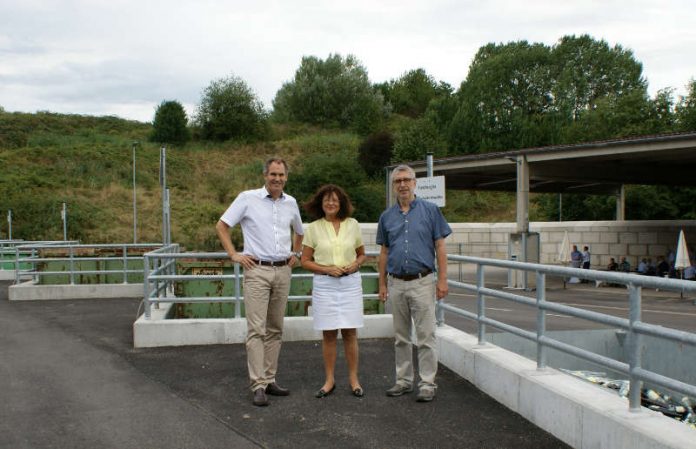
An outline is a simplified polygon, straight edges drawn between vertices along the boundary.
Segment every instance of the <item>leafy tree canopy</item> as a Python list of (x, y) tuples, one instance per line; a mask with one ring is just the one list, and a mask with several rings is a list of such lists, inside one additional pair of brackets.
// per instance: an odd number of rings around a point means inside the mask
[(452, 92), (452, 87), (442, 81), (439, 85), (432, 76), (428, 75), (423, 67), (405, 73), (398, 79), (377, 86), (378, 87), (392, 107), (394, 112), (414, 118), (422, 116), (425, 112), (430, 102), (437, 97), (442, 96), (449, 96)]
[(676, 118), (679, 130), (684, 131), (696, 131), (696, 80), (692, 79), (688, 85), (688, 92), (686, 96), (680, 98), (679, 102), (676, 106)]
[(235, 76), (228, 77), (212, 81), (210, 85), (204, 89), (194, 122), (200, 129), (201, 137), (206, 140), (223, 141), (233, 139), (246, 141), (260, 139), (266, 136), (268, 131), (267, 115), (260, 100), (247, 84), (240, 78)]
[(164, 101), (157, 107), (153, 123), (153, 130), (150, 139), (153, 142), (179, 144), (185, 144), (190, 138), (190, 133), (187, 127), (187, 120), (186, 113), (182, 105), (177, 101)]
[[(617, 46), (611, 47), (603, 40), (598, 41), (586, 35), (578, 36), (564, 36), (554, 47), (523, 41), (500, 44), (489, 44), (480, 48), (470, 67), (469, 74), (457, 93), (460, 104), (449, 127), (448, 139), (451, 151), (457, 153), (512, 149), (563, 143), (575, 143), (574, 139), (609, 138), (628, 132), (641, 132), (641, 126), (631, 123), (629, 117), (612, 117), (619, 126), (603, 126), (599, 131), (593, 125), (606, 117), (599, 118), (595, 110), (603, 108), (602, 116), (627, 106), (641, 111), (641, 117), (652, 117), (646, 127), (651, 131), (661, 128), (654, 123), (658, 106), (650, 104), (642, 74), (642, 65), (634, 59), (632, 52)], [(571, 129), (578, 126), (583, 130), (593, 129), (593, 137)], [(584, 124), (576, 124), (586, 119)]]
[(340, 54), (331, 54), (325, 61), (313, 56), (304, 56), (292, 81), (285, 83), (277, 93), (273, 101), (274, 117), (277, 121), (284, 122), (292, 121), (353, 129), (363, 134), (379, 128), (385, 112), (382, 96), (373, 89), (369, 81), (367, 71), (353, 55), (349, 55), (344, 59)]

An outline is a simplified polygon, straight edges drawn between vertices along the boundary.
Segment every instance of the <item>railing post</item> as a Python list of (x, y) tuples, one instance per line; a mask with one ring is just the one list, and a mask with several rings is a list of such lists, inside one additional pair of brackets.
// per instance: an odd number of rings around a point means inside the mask
[(238, 263), (234, 263), (235, 285), (235, 295), (236, 299), (235, 304), (235, 318), (241, 318), (241, 306), (240, 299), (241, 295), (240, 282), (240, 267)]
[(144, 291), (144, 300), (145, 318), (149, 320), (151, 317), (151, 307), (149, 285), (149, 258), (146, 254), (143, 257), (143, 267), (144, 271), (143, 275), (144, 277), (143, 281)]
[(31, 262), (32, 280), (33, 284), (38, 284), (40, 275), (38, 273), (37, 266), (35, 261), (37, 252), (36, 253), (36, 248), (32, 248), (31, 251), (31, 256), (30, 254)]
[(123, 251), (123, 283), (126, 284), (128, 283), (127, 276), (128, 259), (127, 256), (127, 244), (126, 246), (124, 243), (122, 253)]
[(19, 284), (20, 282), (20, 264), (19, 257), (20, 259), (20, 254), (18, 246), (15, 246), (15, 284)]
[(74, 269), (74, 249), (72, 245), (70, 245), (69, 248), (69, 256), (70, 276), (70, 284), (73, 285), (75, 284)]
[(481, 345), (485, 344), (485, 325), (480, 319), (485, 317), (485, 298), (480, 289), (485, 286), (484, 281), (484, 266), (481, 264), (477, 264), (477, 309), (478, 321), (477, 319), (478, 327), (478, 344)]
[(641, 408), (641, 396), (642, 382), (635, 373), (637, 369), (641, 368), (642, 362), (642, 336), (634, 330), (635, 324), (641, 321), (641, 293), (642, 287), (629, 284), (629, 301), (630, 305), (629, 314), (629, 355), (628, 353), (630, 386), (629, 397), (629, 410), (632, 412), (640, 412)]
[(536, 273), (536, 282), (537, 318), (537, 369), (542, 369), (546, 368), (546, 362), (547, 349), (541, 342), (541, 338), (545, 336), (546, 326), (546, 312), (544, 308), (545, 302), (545, 274), (538, 271)]
[[(459, 282), (463, 282), (463, 264), (460, 260), (458, 263), (458, 269), (459, 275), (458, 280)], [(462, 243), (458, 243), (458, 255), (462, 256), (463, 252)]]

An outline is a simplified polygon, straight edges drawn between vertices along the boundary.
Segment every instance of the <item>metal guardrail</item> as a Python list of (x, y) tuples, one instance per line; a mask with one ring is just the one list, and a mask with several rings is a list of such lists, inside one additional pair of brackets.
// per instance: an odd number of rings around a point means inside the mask
[[(540, 370), (546, 367), (547, 349), (552, 348), (597, 364), (627, 375), (630, 381), (629, 406), (631, 411), (640, 410), (641, 399), (640, 394), (642, 382), (647, 381), (696, 398), (696, 386), (641, 368), (641, 347), (643, 335), (649, 335), (680, 343), (696, 345), (696, 334), (641, 322), (641, 289), (648, 288), (696, 293), (696, 282), (643, 276), (634, 274), (589, 270), (511, 261), (453, 255), (449, 254), (448, 263), (477, 265), (477, 281), (475, 285), (449, 279), (448, 284), (471, 292), (477, 295), (477, 312), (473, 313), (439, 301), (436, 314), (439, 324), (443, 324), (445, 310), (478, 322), (478, 339), (480, 344), (486, 344), (486, 326), (491, 326), (535, 342), (537, 346), (537, 365)], [(225, 252), (199, 253), (180, 253), (178, 244), (173, 244), (144, 255), (144, 288), (145, 318), (150, 320), (152, 306), (159, 308), (160, 303), (235, 302), (235, 317), (241, 317), (241, 283), (243, 279), (239, 264), (234, 264), (234, 275), (210, 274), (182, 275), (176, 273), (176, 259), (229, 259)], [(546, 276), (569, 277), (627, 285), (630, 307), (629, 318), (626, 319), (546, 301)], [(554, 339), (546, 335), (546, 312), (555, 312), (624, 329), (627, 333), (629, 353), (628, 364)], [(535, 333), (486, 317), (485, 312), (485, 297), (494, 297), (533, 307), (537, 312), (537, 328)], [(486, 266), (531, 272), (536, 274), (536, 299), (509, 292), (486, 287), (484, 272)], [(202, 280), (234, 280), (234, 296), (177, 297), (172, 294), (174, 282), (197, 281)], [(311, 300), (311, 296), (289, 296), (288, 301)], [(311, 278), (313, 274), (294, 274), (292, 278)], [(363, 299), (377, 299), (378, 294), (366, 294)], [(379, 273), (364, 273), (363, 276), (377, 277)], [(367, 251), (367, 256), (377, 256), (379, 252)]]
[[(696, 334), (663, 327), (642, 322), (642, 287), (681, 292), (696, 293), (696, 282), (638, 275), (634, 274), (591, 270), (463, 256), (449, 255), (447, 260), (462, 263), (476, 264), (476, 285), (450, 280), (447, 284), (474, 293), (477, 298), (477, 312), (473, 313), (442, 302), (438, 306), (438, 320), (442, 322), (445, 310), (478, 322), (478, 344), (486, 344), (486, 326), (491, 326), (537, 343), (537, 368), (546, 368), (547, 350), (552, 348), (627, 375), (630, 381), (629, 406), (630, 411), (640, 411), (642, 382), (646, 381), (696, 398), (696, 386), (642, 368), (641, 351), (643, 334), (683, 344), (696, 345)], [(546, 279), (548, 275), (568, 278), (573, 277), (589, 280), (626, 285), (628, 290), (629, 307), (629, 319), (621, 318), (546, 301)], [(554, 312), (616, 327), (626, 331), (628, 340), (628, 363), (621, 362), (546, 336), (546, 312)], [(536, 332), (532, 332), (486, 317), (485, 312), (485, 297), (493, 297), (533, 307), (537, 312)], [(536, 276), (536, 299), (506, 291), (498, 290), (486, 287), (484, 270), (486, 266), (533, 272)]]
[[(16, 245), (14, 249), (15, 256), (14, 260), (15, 266), (15, 283), (19, 284), (22, 278), (31, 277), (34, 283), (38, 283), (42, 277), (55, 276), (68, 276), (70, 285), (74, 285), (76, 276), (83, 275), (121, 275), (124, 284), (128, 283), (128, 274), (142, 274), (143, 270), (139, 268), (129, 268), (129, 263), (145, 259), (143, 255), (129, 255), (129, 251), (138, 248), (146, 249), (161, 246), (161, 243), (117, 244), (80, 244), (76, 241), (61, 241), (59, 242), (44, 242)], [(91, 270), (83, 269), (79, 266), (79, 262), (115, 262), (121, 262), (121, 269), (101, 269)], [(120, 249), (122, 254), (118, 256), (83, 257), (76, 253), (91, 249)], [(59, 271), (39, 270), (36, 264), (48, 262), (62, 262), (68, 262), (68, 269)], [(40, 251), (65, 249), (68, 253), (67, 257), (50, 255), (45, 257), (39, 257)], [(30, 268), (21, 268), (24, 266), (30, 266)]]
[[(244, 276), (238, 263), (233, 264), (234, 274), (227, 275), (221, 274), (208, 274), (182, 275), (176, 273), (176, 259), (189, 259), (204, 260), (215, 259), (230, 260), (225, 252), (216, 252), (200, 253), (196, 252), (178, 253), (179, 247), (176, 243), (144, 255), (144, 280), (145, 319), (150, 319), (152, 305), (158, 308), (160, 303), (192, 303), (196, 302), (211, 303), (235, 303), (235, 318), (241, 318), (241, 305), (244, 298), (241, 292), (241, 286)], [(198, 281), (209, 280), (213, 281), (226, 280), (234, 280), (234, 296), (175, 297), (166, 293), (173, 291), (174, 282)], [(288, 301), (305, 301), (312, 298), (308, 295), (292, 295), (288, 297)], [(313, 278), (312, 272), (304, 274), (293, 274), (291, 278)], [(362, 299), (378, 299), (378, 294), (364, 294)], [(362, 273), (362, 277), (378, 277), (378, 273)], [(367, 251), (366, 256), (378, 256), (377, 252)]]

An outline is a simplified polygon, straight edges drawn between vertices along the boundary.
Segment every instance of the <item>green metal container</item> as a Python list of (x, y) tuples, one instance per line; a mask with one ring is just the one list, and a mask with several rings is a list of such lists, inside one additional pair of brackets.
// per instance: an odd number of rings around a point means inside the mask
[[(235, 317), (235, 303), (212, 303), (198, 301), (194, 303), (182, 303), (176, 304), (171, 308), (167, 318), (171, 319), (190, 318), (230, 318)], [(208, 297), (235, 296), (235, 279), (223, 280), (179, 281), (175, 283), (175, 297)], [(181, 275), (234, 275), (233, 263), (228, 259), (209, 259), (205, 260), (191, 259), (177, 259), (177, 273)], [(310, 296), (312, 291), (312, 277), (305, 278), (292, 278), (289, 296)], [(311, 300), (305, 301), (288, 301), (285, 316), (307, 316)], [(365, 314), (384, 313), (384, 306), (379, 300), (365, 300), (364, 305)], [(378, 292), (378, 280), (374, 278), (362, 278), (364, 294), (374, 293)], [(366, 265), (362, 267), (361, 272), (376, 272), (375, 267)], [(293, 274), (310, 273), (299, 267), (293, 268)], [(245, 316), (243, 301), (240, 303), (241, 316)], [(244, 293), (241, 278), (239, 289), (241, 297)]]
[[(81, 274), (80, 271), (123, 270), (124, 263), (123, 258), (123, 249), (118, 247), (100, 248), (91, 248), (77, 248), (73, 250), (74, 283), (79, 285), (88, 284), (119, 284), (124, 282), (124, 276), (122, 272), (116, 273), (105, 273)], [(65, 285), (70, 284), (70, 274), (71, 262), (67, 260), (51, 260), (44, 262), (40, 262), (36, 264), (37, 271), (52, 271), (66, 272), (66, 274), (45, 275), (39, 276), (39, 284), (48, 285)], [(143, 260), (127, 260), (127, 270), (137, 270), (137, 272), (126, 274), (128, 283), (143, 283)], [(70, 249), (66, 248), (41, 249), (38, 254), (38, 258), (70, 258)], [(128, 257), (139, 256), (154, 249), (154, 248), (128, 248)], [(101, 260), (82, 260), (86, 258), (93, 258), (102, 257), (109, 259)]]

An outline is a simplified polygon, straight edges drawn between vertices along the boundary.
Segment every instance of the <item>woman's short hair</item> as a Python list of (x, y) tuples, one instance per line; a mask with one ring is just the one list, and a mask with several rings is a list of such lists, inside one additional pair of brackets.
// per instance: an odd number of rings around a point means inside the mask
[(330, 194), (335, 193), (339, 201), (339, 209), (337, 213), (337, 218), (342, 219), (350, 217), (354, 209), (349, 197), (345, 191), (338, 186), (331, 184), (327, 184), (320, 187), (317, 191), (303, 206), (310, 216), (311, 216), (315, 219), (323, 218), (325, 216), (322, 205), (322, 202), (325, 196)]

